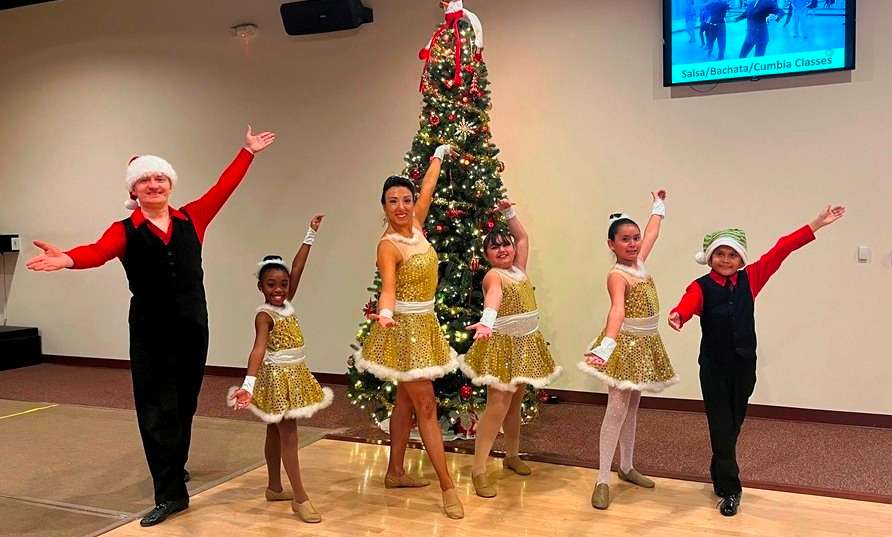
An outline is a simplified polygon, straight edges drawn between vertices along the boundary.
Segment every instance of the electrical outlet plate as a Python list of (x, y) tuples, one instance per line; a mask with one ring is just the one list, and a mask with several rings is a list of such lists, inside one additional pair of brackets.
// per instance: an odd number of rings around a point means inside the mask
[(870, 262), (871, 256), (871, 248), (864, 246), (859, 246), (857, 253), (857, 258), (860, 263), (866, 263)]
[(11, 240), (11, 250), (14, 251), (20, 251), (20, 238), (18, 237), (12, 237)]

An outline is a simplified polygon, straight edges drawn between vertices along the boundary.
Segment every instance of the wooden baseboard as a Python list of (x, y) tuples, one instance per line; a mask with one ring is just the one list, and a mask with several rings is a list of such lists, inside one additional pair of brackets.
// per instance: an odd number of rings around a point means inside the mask
[[(748, 404), (747, 417), (780, 420), (870, 427), (892, 429), (892, 415), (813, 409), (756, 404)], [(649, 409), (705, 413), (703, 400), (643, 396), (639, 407)], [(561, 402), (584, 404), (606, 405), (608, 395), (601, 393), (546, 389), (551, 394), (556, 395)]]
[[(780, 420), (870, 427), (892, 429), (892, 415), (813, 409), (755, 404), (749, 404), (747, 413), (747, 417)], [(644, 396), (641, 400), (640, 407), (648, 409), (704, 413), (703, 400)], [(43, 355), (43, 361), (49, 363), (94, 367), (108, 367), (129, 369), (131, 361), (127, 360), (51, 355)], [(561, 403), (606, 405), (607, 395), (602, 393), (552, 389), (546, 389), (549, 393), (556, 396)], [(225, 366), (206, 366), (206, 374), (230, 377), (243, 377), (245, 368)], [(322, 384), (347, 385), (347, 375), (335, 373), (313, 373)]]

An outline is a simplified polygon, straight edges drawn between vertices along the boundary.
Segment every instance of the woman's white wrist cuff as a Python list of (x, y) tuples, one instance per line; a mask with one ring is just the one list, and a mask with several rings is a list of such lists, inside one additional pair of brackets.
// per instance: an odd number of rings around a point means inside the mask
[(451, 152), (451, 146), (445, 144), (439, 146), (436, 148), (432, 158), (438, 158), (442, 161), (444, 160), (447, 153)]
[(391, 319), (393, 318), (393, 311), (389, 309), (385, 308), (381, 309), (379, 313), (379, 317), (385, 317)]
[(501, 211), (502, 215), (504, 216), (506, 220), (510, 220), (516, 217), (516, 213), (514, 208), (513, 206)]
[(664, 201), (661, 199), (656, 199), (653, 204), (651, 214), (660, 216), (665, 218), (666, 212), (666, 207)]

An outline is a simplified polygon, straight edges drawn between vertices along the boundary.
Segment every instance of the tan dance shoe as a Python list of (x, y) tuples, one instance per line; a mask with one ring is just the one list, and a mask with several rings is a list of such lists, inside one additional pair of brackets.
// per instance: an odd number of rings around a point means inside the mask
[(609, 490), (609, 486), (605, 483), (598, 483), (595, 488), (592, 494), (591, 501), (592, 506), (597, 509), (608, 509), (610, 501)]
[(280, 501), (291, 500), (293, 499), (293, 495), (290, 491), (283, 488), (282, 492), (277, 492), (267, 488), (265, 492), (265, 497), (267, 501)]
[(301, 520), (307, 523), (318, 523), (322, 521), (322, 518), (320, 514), (313, 505), (309, 499), (304, 502), (300, 503), (292, 501), (291, 506), (292, 510), (296, 513)]
[(485, 472), (477, 475), (472, 475), (472, 481), (477, 495), (484, 498), (491, 498), (497, 495), (496, 489)]
[(426, 480), (414, 478), (407, 474), (403, 474), (402, 476), (394, 476), (389, 474), (385, 476), (385, 488), (391, 489), (394, 488), (416, 488), (428, 486), (430, 482)]
[(618, 471), (618, 476), (620, 480), (628, 482), (644, 488), (655, 488), (655, 482), (644, 476), (633, 468), (627, 473), (625, 473), (621, 470)]
[(444, 509), (447, 517), (451, 519), (460, 519), (464, 518), (464, 513), (462, 504), (458, 497), (455, 487), (442, 491)]
[(527, 476), (531, 474), (531, 468), (518, 456), (513, 456), (503, 458), (503, 468), (511, 470), (518, 474), (518, 475)]

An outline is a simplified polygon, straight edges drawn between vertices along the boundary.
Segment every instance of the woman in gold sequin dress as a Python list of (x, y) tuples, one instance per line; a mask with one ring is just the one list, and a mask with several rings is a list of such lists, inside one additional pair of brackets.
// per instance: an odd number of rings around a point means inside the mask
[(404, 459), (414, 412), (425, 448), (437, 474), (442, 492), (445, 513), (451, 518), (463, 518), (463, 508), (447, 469), (432, 380), (443, 376), (458, 368), (455, 353), (448, 344), (440, 328), (434, 309), (434, 302), (438, 281), (438, 256), (421, 232), (421, 224), (426, 219), (440, 172), (442, 160), (453, 151), (449, 145), (442, 145), (435, 151), (416, 200), (415, 186), (408, 178), (395, 176), (385, 181), (380, 199), (389, 225), (377, 246), (377, 265), (381, 280), (377, 314), (369, 315), (374, 324), (360, 351), (353, 355), (357, 370), (369, 372), (382, 380), (397, 382), (396, 400), (390, 418), (391, 449), (385, 484), (387, 488), (427, 486), (428, 482), (408, 476), (404, 469)]
[(658, 332), (659, 304), (653, 279), (647, 272), (644, 265), (658, 237), (665, 212), (665, 191), (653, 192), (652, 212), (642, 238), (639, 226), (625, 214), (612, 214), (607, 243), (616, 256), (616, 264), (608, 275), (607, 286), (611, 301), (606, 326), (599, 337), (595, 339), (578, 366), (580, 370), (608, 383), (608, 404), (601, 428), (599, 446), (600, 451), (598, 480), (591, 499), (593, 507), (605, 510), (609, 505), (609, 482), (612, 463), (617, 444), (620, 444), (620, 466), (618, 474), (620, 479), (645, 488), (652, 488), (655, 484), (632, 467), (638, 408), (642, 391), (657, 392), (678, 381)]
[[(267, 423), (265, 452), (268, 474), (268, 486), (265, 494), (268, 501), (291, 500), (292, 509), (304, 523), (317, 523), (322, 520), (320, 515), (308, 498), (301, 480), (298, 457), (298, 436), (296, 419), (309, 417), (332, 403), (333, 395), (331, 388), (321, 387), (305, 363), (304, 339), (290, 302), (294, 297), (312, 245), (323, 217), (319, 214), (311, 220), (304, 242), (293, 260), (290, 272), (280, 256), (268, 256), (259, 264), (258, 287), (266, 301), (258, 307), (255, 319), (255, 341), (249, 359), (245, 380), (241, 388), (231, 388), (229, 398), (236, 410), (247, 408)], [(283, 464), (292, 487), (292, 493), (283, 489), (280, 470)]]
[(477, 495), (488, 498), (496, 496), (496, 488), (486, 474), (486, 466), (490, 452), (501, 427), (505, 431), (506, 456), (503, 460), (503, 467), (522, 475), (529, 475), (532, 471), (518, 456), (521, 419), (520, 408), (527, 386), (544, 387), (561, 373), (561, 368), (555, 365), (543, 336), (539, 330), (539, 316), (533, 285), (526, 274), (529, 246), (528, 234), (517, 216), (509, 200), (502, 200), (497, 207), (508, 221), (509, 233), (493, 232), (486, 236), (483, 246), (486, 258), (492, 268), (484, 278), (484, 310), (480, 321), (468, 328), (475, 331), (474, 342), (468, 353), (461, 358), (461, 368), (474, 384), (488, 386), (486, 408), (477, 428), (472, 479)]

